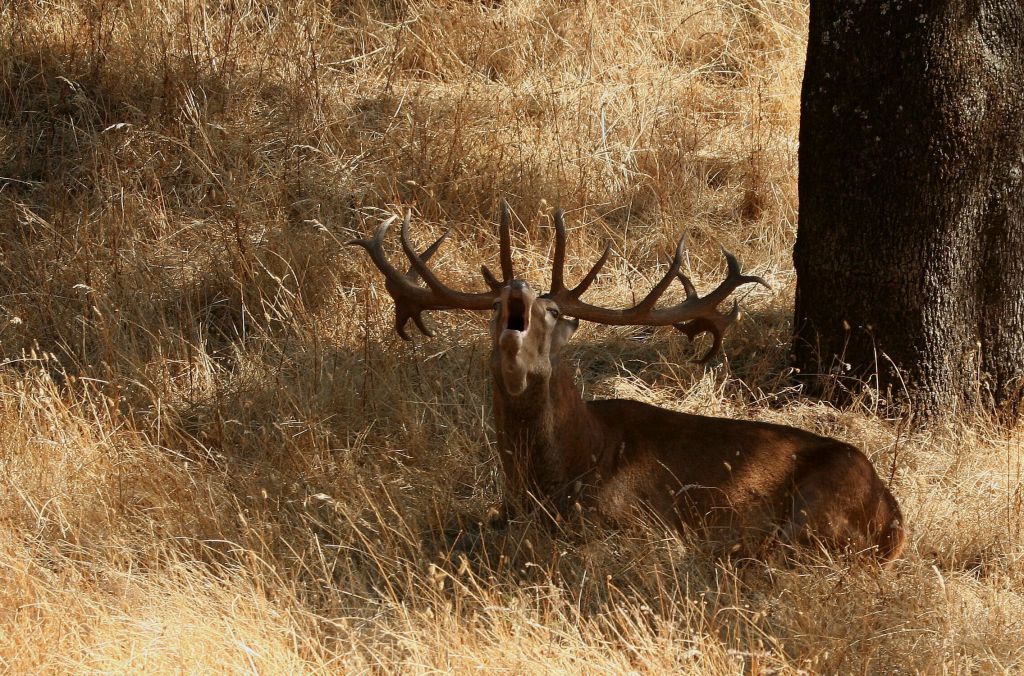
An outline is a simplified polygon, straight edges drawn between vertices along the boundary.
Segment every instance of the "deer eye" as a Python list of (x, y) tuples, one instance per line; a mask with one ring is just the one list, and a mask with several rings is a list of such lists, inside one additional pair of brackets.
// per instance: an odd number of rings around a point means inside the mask
[(554, 318), (556, 319), (560, 316), (560, 312), (558, 308), (553, 308), (553, 307), (548, 309), (548, 313)]

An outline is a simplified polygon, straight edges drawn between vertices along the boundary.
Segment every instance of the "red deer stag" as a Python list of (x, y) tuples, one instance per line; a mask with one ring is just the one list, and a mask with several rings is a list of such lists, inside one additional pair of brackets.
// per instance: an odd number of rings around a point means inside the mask
[[(426, 264), (448, 233), (418, 255), (408, 239), (409, 215), (401, 225), (401, 244), (412, 268), (404, 274), (390, 264), (381, 245), (391, 220), (381, 225), (373, 238), (349, 242), (364, 248), (384, 277), (396, 310), (396, 332), (408, 341), (405, 326), (410, 318), (428, 336), (420, 314), (426, 310), (457, 309), (494, 312), (490, 325), (494, 410), (499, 452), (505, 479), (506, 504), (524, 504), (529, 495), (556, 515), (566, 515), (572, 507), (614, 522), (643, 509), (680, 528), (728, 528), (745, 538), (775, 533), (786, 543), (820, 542), (833, 549), (868, 553), (883, 562), (899, 556), (905, 539), (899, 506), (864, 454), (850, 444), (777, 424), (690, 415), (631, 400), (584, 401), (560, 352), (582, 320), (612, 325), (674, 326), (691, 337), (709, 331), (715, 340), (704, 361), (720, 348), (723, 331), (739, 316), (735, 301), (731, 313), (721, 314), (717, 308), (740, 285), (765, 282), (757, 277), (743, 275), (735, 257), (724, 251), (729, 274), (719, 286), (702, 298), (680, 269), (684, 247), (681, 239), (668, 271), (641, 302), (628, 309), (609, 309), (580, 301), (608, 258), (610, 246), (576, 287), (567, 289), (564, 280), (566, 233), (561, 211), (555, 213), (555, 246), (550, 290), (543, 295), (513, 275), (508, 208), (503, 202), (500, 230), (501, 282), (485, 266), (481, 270), (491, 290), (479, 293), (457, 292), (440, 281)], [(685, 299), (673, 306), (655, 307), (660, 297), (676, 278), (684, 285)]]

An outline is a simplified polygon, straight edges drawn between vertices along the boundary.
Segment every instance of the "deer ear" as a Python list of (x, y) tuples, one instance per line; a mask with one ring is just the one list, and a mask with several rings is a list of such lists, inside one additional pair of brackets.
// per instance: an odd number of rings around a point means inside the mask
[(579, 320), (575, 318), (568, 319), (559, 317), (554, 328), (551, 340), (551, 348), (552, 352), (560, 350), (566, 344), (576, 331), (579, 325)]

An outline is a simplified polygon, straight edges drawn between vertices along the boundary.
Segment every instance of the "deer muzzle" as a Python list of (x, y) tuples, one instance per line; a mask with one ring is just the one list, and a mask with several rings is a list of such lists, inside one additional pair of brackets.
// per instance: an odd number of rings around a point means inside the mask
[(499, 339), (499, 345), (507, 352), (518, 352), (529, 329), (531, 309), (532, 310), (533, 295), (525, 284), (517, 285), (513, 283), (507, 290), (502, 307), (502, 329)]

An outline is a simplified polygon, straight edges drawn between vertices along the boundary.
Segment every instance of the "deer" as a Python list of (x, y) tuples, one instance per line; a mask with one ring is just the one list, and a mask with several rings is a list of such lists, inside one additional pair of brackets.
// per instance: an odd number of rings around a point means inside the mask
[[(705, 363), (721, 349), (724, 333), (740, 314), (737, 301), (724, 314), (718, 308), (739, 287), (751, 283), (769, 286), (762, 278), (743, 274), (736, 257), (723, 248), (728, 274), (718, 286), (701, 297), (681, 268), (686, 237), (681, 237), (667, 271), (643, 299), (630, 308), (606, 308), (581, 301), (610, 256), (610, 243), (579, 283), (570, 289), (565, 283), (566, 229), (562, 210), (554, 212), (554, 248), (549, 289), (543, 294), (513, 274), (509, 205), (502, 199), (499, 229), (501, 280), (484, 265), (480, 271), (489, 289), (481, 292), (458, 291), (441, 282), (427, 263), (451, 231), (446, 232), (421, 253), (417, 253), (409, 238), (410, 212), (401, 224), (400, 243), (411, 266), (405, 274), (391, 264), (382, 245), (395, 216), (381, 223), (373, 237), (347, 242), (364, 249), (382, 276), (395, 308), (395, 330), (402, 339), (411, 340), (405, 329), (410, 319), (424, 335), (433, 336), (422, 319), (423, 312), (455, 309), (491, 313), (489, 328), (494, 424), (504, 483), (503, 517), (534, 504), (559, 521), (580, 513), (610, 524), (626, 523), (628, 518), (647, 513), (681, 532), (696, 532), (709, 538), (727, 531), (758, 542), (786, 543), (788, 552), (819, 546), (830, 552), (851, 552), (885, 564), (901, 554), (906, 538), (901, 509), (865, 454), (851, 444), (780, 424), (688, 414), (626, 399), (585, 401), (562, 351), (582, 321), (621, 326), (674, 327), (692, 339), (706, 331), (714, 340), (700, 362)], [(658, 307), (662, 295), (676, 279), (683, 285), (684, 299), (673, 305)]]

